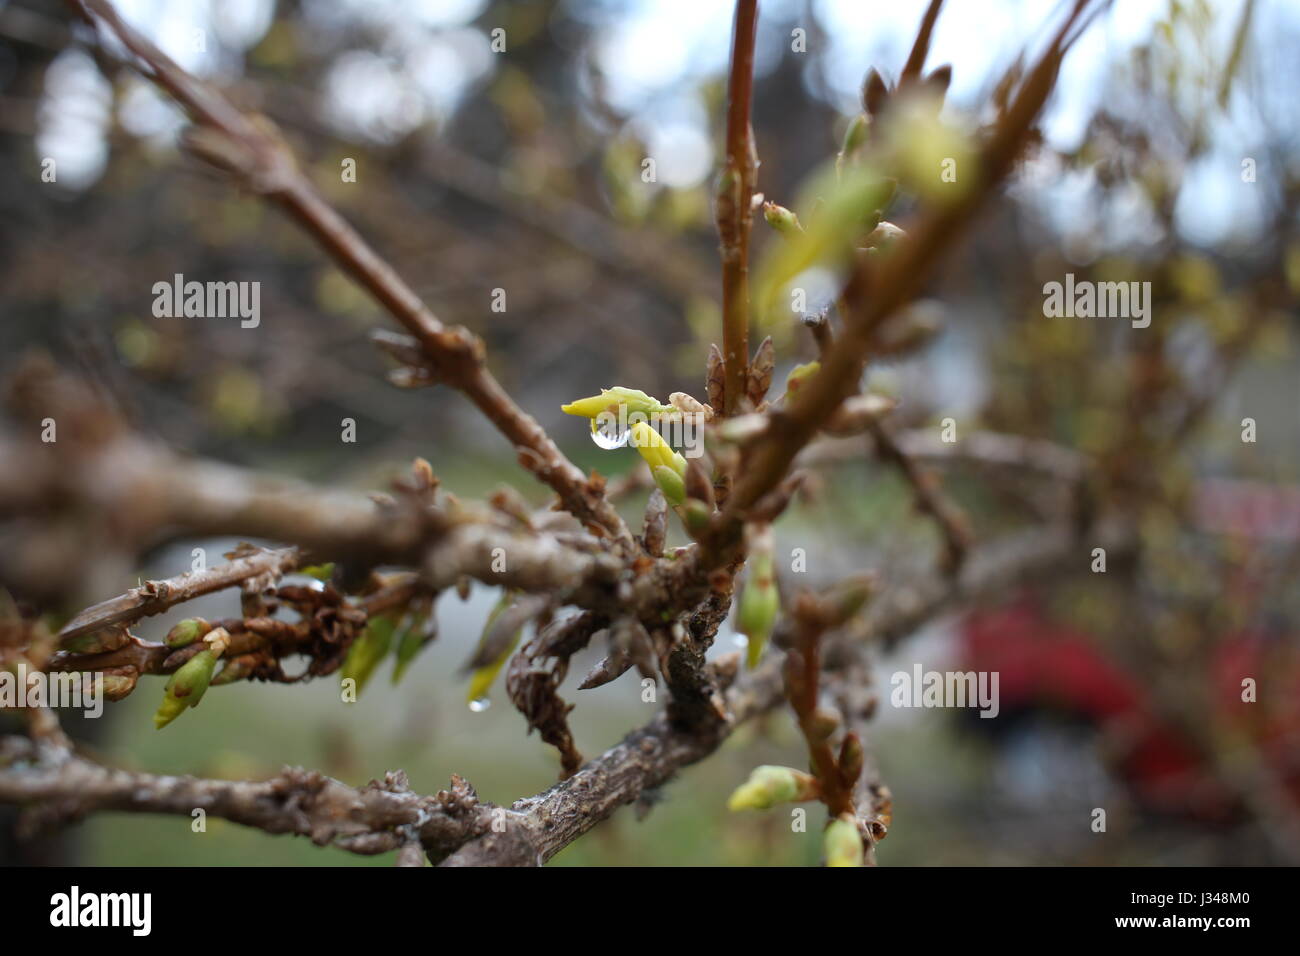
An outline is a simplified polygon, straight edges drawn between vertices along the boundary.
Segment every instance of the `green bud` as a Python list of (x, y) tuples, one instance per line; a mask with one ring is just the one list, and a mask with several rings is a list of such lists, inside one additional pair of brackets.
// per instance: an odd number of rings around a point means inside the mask
[(748, 780), (734, 791), (728, 801), (728, 810), (735, 811), (750, 809), (767, 809), (781, 802), (798, 802), (813, 799), (817, 796), (818, 789), (815, 778), (808, 774), (790, 768), (772, 765), (762, 765), (752, 771)]
[(666, 465), (658, 465), (653, 468), (653, 477), (670, 505), (677, 506), (683, 505), (686, 500), (686, 493), (684, 479), (677, 471)]
[(848, 124), (843, 142), (841, 152), (846, 155), (850, 154), (866, 142), (870, 124), (869, 117), (865, 114), (859, 114)]
[(164, 699), (154, 717), (156, 730), (166, 726), (188, 707), (197, 707), (211, 682), (218, 658), (212, 650), (205, 648), (191, 658), (177, 670), (167, 682)]
[(770, 527), (765, 527), (752, 535), (748, 576), (739, 601), (736, 622), (737, 630), (748, 637), (747, 665), (751, 668), (757, 666), (775, 625), (779, 607), (779, 597), (775, 578)]
[(61, 643), (62, 649), (70, 653), (84, 655), (103, 653), (118, 649), (126, 645), (130, 637), (125, 627), (115, 625), (65, 639)]
[(860, 738), (855, 732), (850, 732), (845, 737), (842, 743), (838, 760), (839, 769), (843, 783), (848, 787), (852, 788), (856, 783), (864, 767), (864, 753)]
[(361, 634), (352, 643), (340, 671), (341, 680), (353, 680), (358, 695), (388, 652), (392, 642), (395, 626), (391, 618), (384, 616), (377, 616), (370, 620)]
[[(108, 668), (100, 672), (103, 679), (103, 696), (110, 701), (118, 701), (123, 699), (133, 691), (138, 681), (139, 671), (133, 666), (128, 665), (112, 668)], [(88, 679), (93, 680), (93, 675), (87, 675)]]
[(187, 706), (185, 702), (166, 693), (160, 706), (153, 718), (156, 729), (161, 729), (169, 724), (185, 710)]
[(789, 395), (793, 395), (797, 390), (820, 370), (820, 364), (817, 360), (794, 367), (789, 374), (786, 381), (786, 390)]
[(734, 201), (735, 195), (739, 190), (740, 184), (739, 174), (733, 166), (727, 165), (719, 174), (716, 181), (715, 194), (718, 199)]
[(327, 582), (332, 578), (335, 567), (335, 562), (321, 564), (304, 567), (300, 570), (301, 574), (312, 577), (323, 582)]
[(629, 429), (629, 442), (653, 470), (659, 466), (663, 466), (672, 470), (680, 477), (684, 478), (687, 470), (687, 460), (673, 449), (670, 444), (653, 428), (645, 422), (637, 422)]
[(862, 867), (864, 845), (856, 822), (850, 815), (846, 814), (830, 822), (824, 833), (823, 845), (827, 867)]
[(176, 649), (185, 647), (207, 634), (213, 628), (204, 618), (185, 618), (170, 629), (164, 640), (166, 646)]
[(693, 499), (687, 499), (680, 513), (683, 521), (689, 533), (693, 536), (701, 534), (708, 528), (712, 513), (712, 509), (702, 501)]
[(803, 230), (796, 214), (787, 208), (771, 202), (766, 202), (763, 206), (764, 217), (768, 224), (780, 234), (788, 236), (799, 235)]

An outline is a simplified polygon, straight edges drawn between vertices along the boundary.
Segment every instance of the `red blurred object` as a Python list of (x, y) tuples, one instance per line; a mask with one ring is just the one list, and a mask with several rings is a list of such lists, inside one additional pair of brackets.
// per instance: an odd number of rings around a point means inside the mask
[[(961, 651), (964, 669), (999, 672), (1001, 713), (1018, 714), (1047, 711), (1082, 720), (1098, 731), (1103, 755), (1141, 804), (1153, 812), (1193, 817), (1207, 822), (1222, 822), (1240, 811), (1240, 797), (1211, 766), (1193, 737), (1160, 716), (1146, 684), (1100, 648), (1088, 635), (1052, 622), (1031, 599), (1025, 599), (1011, 605), (967, 614), (961, 628)], [(1219, 739), (1233, 739), (1249, 745), (1286, 786), (1300, 808), (1300, 724), (1300, 671), (1293, 643), (1254, 635), (1240, 635), (1224, 640), (1199, 673), (1179, 675), (1206, 698), (1208, 710), (1203, 716)], [(1253, 677), (1259, 702), (1243, 702), (1242, 680)]]

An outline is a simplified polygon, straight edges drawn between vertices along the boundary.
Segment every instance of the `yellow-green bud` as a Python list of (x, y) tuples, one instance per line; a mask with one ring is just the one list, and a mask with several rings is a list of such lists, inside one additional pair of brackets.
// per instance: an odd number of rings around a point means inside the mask
[(748, 577), (741, 594), (737, 611), (737, 630), (748, 637), (747, 666), (753, 668), (758, 664), (775, 625), (779, 607), (779, 596), (775, 579), (771, 527), (764, 527), (751, 535)]
[(803, 384), (820, 370), (820, 364), (817, 360), (794, 367), (789, 374), (786, 381), (786, 389), (788, 394), (793, 395)]
[(210, 623), (201, 618), (194, 617), (184, 619), (171, 628), (164, 640), (166, 646), (176, 649), (185, 647), (207, 634), (211, 629)]
[(846, 130), (841, 152), (846, 155), (851, 153), (866, 142), (870, 124), (869, 117), (865, 114), (859, 114), (851, 120)]
[(327, 582), (332, 578), (335, 567), (335, 562), (329, 562), (324, 564), (312, 565), (301, 568), (300, 573), (304, 575), (312, 577), (318, 580)]
[(752, 771), (748, 780), (734, 791), (728, 801), (728, 809), (734, 811), (749, 809), (767, 809), (781, 802), (798, 802), (817, 798), (818, 789), (815, 778), (808, 774), (790, 768), (772, 765), (762, 765)]
[(691, 498), (686, 501), (680, 513), (687, 530), (692, 536), (696, 536), (704, 532), (708, 527), (713, 511), (706, 503), (697, 499)]
[(830, 822), (824, 833), (823, 846), (827, 867), (862, 867), (864, 845), (856, 822), (850, 815), (846, 814)]
[(774, 583), (769, 580), (765, 583), (751, 580), (746, 586), (741, 599), (738, 615), (738, 630), (747, 636), (747, 666), (752, 669), (759, 663), (773, 629), (779, 606), (778, 595)]
[(164, 695), (163, 700), (153, 718), (156, 729), (161, 729), (170, 723), (187, 708), (187, 704), (182, 700), (174, 697), (169, 692)]
[(783, 235), (792, 236), (800, 234), (803, 230), (796, 214), (787, 208), (772, 202), (766, 202), (763, 206), (764, 218), (770, 226)]
[(684, 481), (681, 475), (669, 467), (662, 465), (653, 466), (652, 472), (655, 482), (662, 492), (669, 504), (675, 507), (683, 505), (686, 500), (686, 493)]
[(594, 419), (613, 407), (626, 406), (628, 413), (639, 412), (648, 415), (655, 413), (668, 413), (674, 411), (673, 406), (663, 404), (643, 391), (617, 386), (612, 388), (604, 389), (599, 395), (581, 399), (561, 406), (561, 410), (567, 414)]
[(673, 450), (666, 440), (653, 428), (645, 422), (637, 422), (630, 428), (630, 441), (650, 467), (652, 471), (661, 466), (671, 469), (680, 478), (684, 479), (687, 467), (685, 458)]
[(168, 724), (188, 707), (197, 707), (212, 680), (218, 657), (212, 650), (205, 648), (192, 657), (175, 672), (167, 683), (163, 702), (154, 716), (155, 728), (160, 729)]

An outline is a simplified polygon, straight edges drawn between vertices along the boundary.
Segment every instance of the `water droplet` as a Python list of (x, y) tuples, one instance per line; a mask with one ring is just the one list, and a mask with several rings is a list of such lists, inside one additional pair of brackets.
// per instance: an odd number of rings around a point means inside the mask
[(592, 419), (591, 434), (593, 442), (603, 449), (608, 450), (619, 448), (626, 445), (630, 436), (630, 429), (621, 426), (617, 418), (610, 415), (603, 415)]
[(475, 713), (480, 713), (486, 711), (491, 705), (490, 699), (486, 697), (480, 697), (469, 702), (468, 706), (471, 711)]
[(744, 634), (736, 634), (732, 640), (734, 646), (743, 649), (748, 647), (749, 640)]

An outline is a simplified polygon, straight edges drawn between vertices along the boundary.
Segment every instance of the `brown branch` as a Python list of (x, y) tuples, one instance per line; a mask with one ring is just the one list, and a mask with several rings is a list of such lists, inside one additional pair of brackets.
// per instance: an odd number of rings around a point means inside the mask
[(710, 755), (742, 723), (779, 705), (782, 701), (779, 660), (775, 658), (733, 685), (727, 697), (730, 719), (702, 731), (681, 731), (663, 711), (646, 725), (560, 783), (540, 795), (516, 801), (507, 813), (504, 833), (489, 832), (473, 840), (445, 860), (443, 866), (540, 865), (620, 808), (667, 783), (682, 769)]
[(567, 674), (570, 658), (585, 647), (592, 637), (607, 622), (604, 617), (587, 612), (539, 629), (523, 650), (511, 659), (506, 677), (506, 689), (512, 702), (528, 722), (529, 732), (537, 730), (542, 739), (559, 751), (563, 776), (567, 777), (576, 771), (584, 762), (574, 742), (566, 717), (573, 707), (559, 696), (558, 689)]
[(918, 293), (925, 278), (964, 229), (984, 201), (1012, 168), (1033, 122), (1054, 86), (1056, 74), (1066, 50), (1064, 38), (1089, 1), (1076, 0), (1073, 10), (1028, 77), (979, 158), (979, 179), (954, 200), (928, 214), (881, 267), (860, 266), (851, 279), (843, 295), (848, 306), (843, 337), (822, 363), (819, 372), (801, 387), (799, 400), (774, 418), (768, 435), (758, 443), (729, 500), (711, 544), (723, 557), (734, 548), (743, 514), (785, 477), (795, 457), (847, 397), (855, 391), (878, 325)]
[[(417, 836), (432, 859), (450, 865), (532, 865), (545, 861), (618, 809), (668, 782), (678, 771), (708, 756), (742, 723), (783, 703), (782, 657), (774, 654), (757, 669), (736, 680), (726, 692), (728, 720), (684, 730), (664, 711), (573, 775), (540, 795), (518, 801), (505, 812), (479, 801), (465, 782), (453, 780), (453, 790), (428, 798), (377, 787), (358, 791), (316, 774), (290, 770), (269, 782), (247, 783), (156, 776), (103, 768), (79, 757), (42, 757), (32, 742), (16, 737), (0, 738), (0, 802), (43, 806), (55, 821), (103, 809), (189, 815), (195, 808), (272, 833), (295, 833), (361, 853), (395, 851), (410, 841), (409, 828), (419, 819)], [(1035, 575), (1057, 574), (1086, 564), (1086, 554), (1068, 531), (1036, 531), (977, 551), (957, 580), (919, 575), (906, 587), (891, 587), (867, 609), (868, 634), (891, 644), (962, 601), (984, 600)], [(837, 639), (825, 648), (828, 666), (837, 667), (861, 652), (853, 640)], [(495, 817), (504, 817), (505, 830), (496, 833), (491, 826)], [(871, 806), (876, 813), (888, 798), (877, 793)], [(1119, 536), (1098, 539), (1112, 547), (1121, 546)], [(732, 672), (714, 668), (720, 684)]]
[(944, 493), (936, 477), (905, 452), (883, 423), (875, 422), (868, 427), (878, 456), (897, 470), (911, 489), (917, 509), (922, 513), (931, 517), (939, 527), (944, 541), (944, 549), (939, 568), (946, 574), (954, 574), (959, 571), (972, 544), (972, 533), (969, 521), (961, 508)]
[(308, 837), (319, 846), (332, 844), (359, 854), (371, 855), (398, 849), (416, 838), (431, 856), (440, 857), (485, 827), (490, 805), (480, 804), (471, 787), (454, 777), (451, 790), (429, 797), (410, 792), (404, 773), (389, 773), (384, 780), (356, 789), (315, 772), (291, 768), (264, 782), (208, 780), (185, 776), (161, 776), (106, 767), (69, 752), (10, 736), (0, 739), (0, 801), (30, 808), (25, 824), (28, 832), (76, 820), (95, 810), (190, 815), (196, 810), (272, 834), (290, 834)]
[(942, 6), (943, 0), (931, 0), (924, 16), (908, 58), (900, 74), (899, 85), (901, 87), (908, 83), (919, 79), (928, 53), (933, 30)]
[(824, 629), (805, 615), (796, 614), (793, 625), (794, 645), (787, 653), (785, 660), (785, 676), (786, 694), (808, 749), (811, 768), (818, 781), (820, 798), (834, 818), (844, 813), (854, 813), (852, 784), (847, 785), (841, 776), (835, 752), (831, 746), (831, 733), (820, 725), (819, 703), (822, 671), (822, 641)]
[(263, 551), (203, 570), (190, 572), (163, 580), (149, 580), (119, 596), (99, 603), (78, 613), (59, 633), (60, 639), (67, 639), (112, 625), (129, 625), (144, 617), (156, 615), (199, 596), (228, 588), (254, 578), (265, 576), (273, 579), (297, 567), (300, 558), (295, 548)]
[(748, 345), (749, 299), (748, 279), (749, 247), (757, 169), (757, 157), (750, 120), (752, 105), (754, 54), (758, 10), (756, 0), (736, 0), (729, 79), (726, 130), (726, 158), (719, 182), (716, 200), (716, 220), (721, 242), (723, 293), (724, 415), (735, 415), (745, 395), (748, 378), (749, 349)]
[[(485, 833), (448, 858), (443, 865), (534, 865), (542, 863), (618, 809), (670, 780), (678, 771), (709, 756), (741, 723), (781, 705), (785, 699), (782, 676), (785, 658), (772, 654), (759, 668), (740, 677), (726, 691), (728, 720), (682, 730), (665, 712), (565, 780), (538, 796), (516, 801), (506, 815), (509, 822), (504, 833)], [(1069, 572), (1072, 567), (1086, 568), (1087, 553), (1069, 530), (1039, 529), (986, 546), (971, 557), (958, 579), (920, 573), (910, 577), (910, 586), (885, 590), (894, 599), (873, 601), (865, 616), (869, 639), (892, 644), (920, 628), (926, 621), (955, 609), (959, 602), (987, 600), (1028, 580)], [(824, 652), (828, 666), (838, 668), (858, 659), (863, 648), (851, 635), (843, 634), (828, 642)], [(887, 811), (889, 794), (877, 784), (867, 784), (870, 800), (859, 812), (871, 814), (868, 827)], [(1123, 548), (1126, 537), (1119, 530), (1098, 539), (1109, 547)], [(722, 684), (727, 672), (714, 671)]]
[(445, 327), (404, 281), (322, 197), (298, 167), (287, 144), (264, 118), (246, 116), (215, 91), (181, 69), (152, 43), (124, 22), (107, 0), (67, 0), (88, 22), (100, 25), (117, 37), (144, 65), (141, 71), (187, 110), (197, 125), (186, 139), (187, 148), (231, 174), (256, 193), (279, 204), (313, 236), (347, 274), (373, 295), (421, 344), (442, 381), (461, 390), (517, 449), (523, 467), (555, 490), (566, 508), (585, 522), (600, 527), (631, 549), (632, 536), (615, 509), (564, 455), (535, 420), (516, 405), (484, 365), (483, 344), (466, 329)]
[[(958, 442), (944, 442), (929, 429), (913, 429), (893, 433), (894, 440), (905, 454), (918, 461), (939, 465), (968, 464), (977, 467), (1024, 473), (1071, 485), (1081, 480), (1090, 464), (1087, 456), (1070, 448), (1045, 440), (994, 432), (975, 432), (967, 434)], [(823, 438), (810, 443), (796, 459), (796, 467), (810, 467), (862, 460), (868, 449), (866, 441), (859, 435), (845, 438)]]

